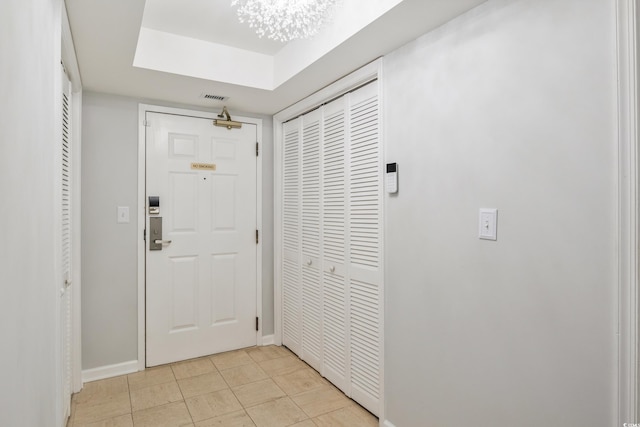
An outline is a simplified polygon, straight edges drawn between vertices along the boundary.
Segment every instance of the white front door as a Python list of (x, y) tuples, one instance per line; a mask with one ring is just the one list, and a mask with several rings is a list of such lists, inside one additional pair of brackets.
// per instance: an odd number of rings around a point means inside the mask
[[(256, 156), (257, 126), (244, 123), (241, 129), (229, 129), (214, 126), (210, 119), (147, 112), (146, 171), (147, 219), (146, 234), (146, 366), (153, 366), (249, 346), (256, 345), (256, 265), (257, 261)], [(154, 235), (149, 223), (151, 218), (162, 218), (162, 236)], [(149, 213), (149, 197), (159, 197), (159, 214)], [(150, 242), (163, 239), (162, 250), (150, 250)]]

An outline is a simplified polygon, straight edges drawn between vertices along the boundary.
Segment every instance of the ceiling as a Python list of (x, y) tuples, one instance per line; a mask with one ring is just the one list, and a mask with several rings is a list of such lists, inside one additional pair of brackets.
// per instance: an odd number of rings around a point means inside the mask
[[(281, 110), (373, 60), (388, 53), (487, 0), (340, 0), (332, 22), (311, 39), (294, 41), (286, 44), (258, 37), (247, 25), (239, 22), (229, 0), (65, 0), (84, 89), (92, 91), (208, 108), (217, 108), (227, 105), (230, 110), (271, 115)], [(203, 93), (229, 97), (224, 101), (203, 99)]]
[(164, 31), (214, 43), (224, 42), (224, 44), (234, 47), (262, 53), (275, 54), (283, 47), (282, 43), (265, 38), (258, 38), (253, 30), (248, 25), (240, 23), (237, 17), (235, 8), (230, 7), (231, 0), (147, 0), (144, 15), (144, 27), (156, 30)]

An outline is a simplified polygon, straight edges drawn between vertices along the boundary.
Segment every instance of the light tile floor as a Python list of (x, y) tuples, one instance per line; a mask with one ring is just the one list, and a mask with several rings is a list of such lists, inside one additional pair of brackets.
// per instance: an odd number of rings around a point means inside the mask
[(215, 426), (226, 427), (370, 427), (378, 426), (378, 419), (359, 406), (284, 347), (268, 346), (249, 348), (152, 368), (137, 373), (84, 384), (83, 390), (73, 396), (71, 415), (67, 427), (211, 427)]

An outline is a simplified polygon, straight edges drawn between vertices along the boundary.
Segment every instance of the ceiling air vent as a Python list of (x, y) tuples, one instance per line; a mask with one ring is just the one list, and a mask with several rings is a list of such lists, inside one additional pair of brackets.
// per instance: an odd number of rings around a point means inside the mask
[(204, 99), (212, 100), (217, 101), (225, 101), (229, 99), (229, 97), (225, 96), (217, 95), (213, 94), (203, 93), (200, 97)]

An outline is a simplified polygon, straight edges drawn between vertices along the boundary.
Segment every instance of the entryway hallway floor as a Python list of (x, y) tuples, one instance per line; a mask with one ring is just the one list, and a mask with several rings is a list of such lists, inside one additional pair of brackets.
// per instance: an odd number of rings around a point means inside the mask
[(72, 397), (71, 415), (67, 427), (277, 427), (371, 427), (378, 426), (378, 419), (358, 405), (284, 347), (267, 346), (249, 348), (147, 369), (140, 372), (85, 384), (83, 390)]

